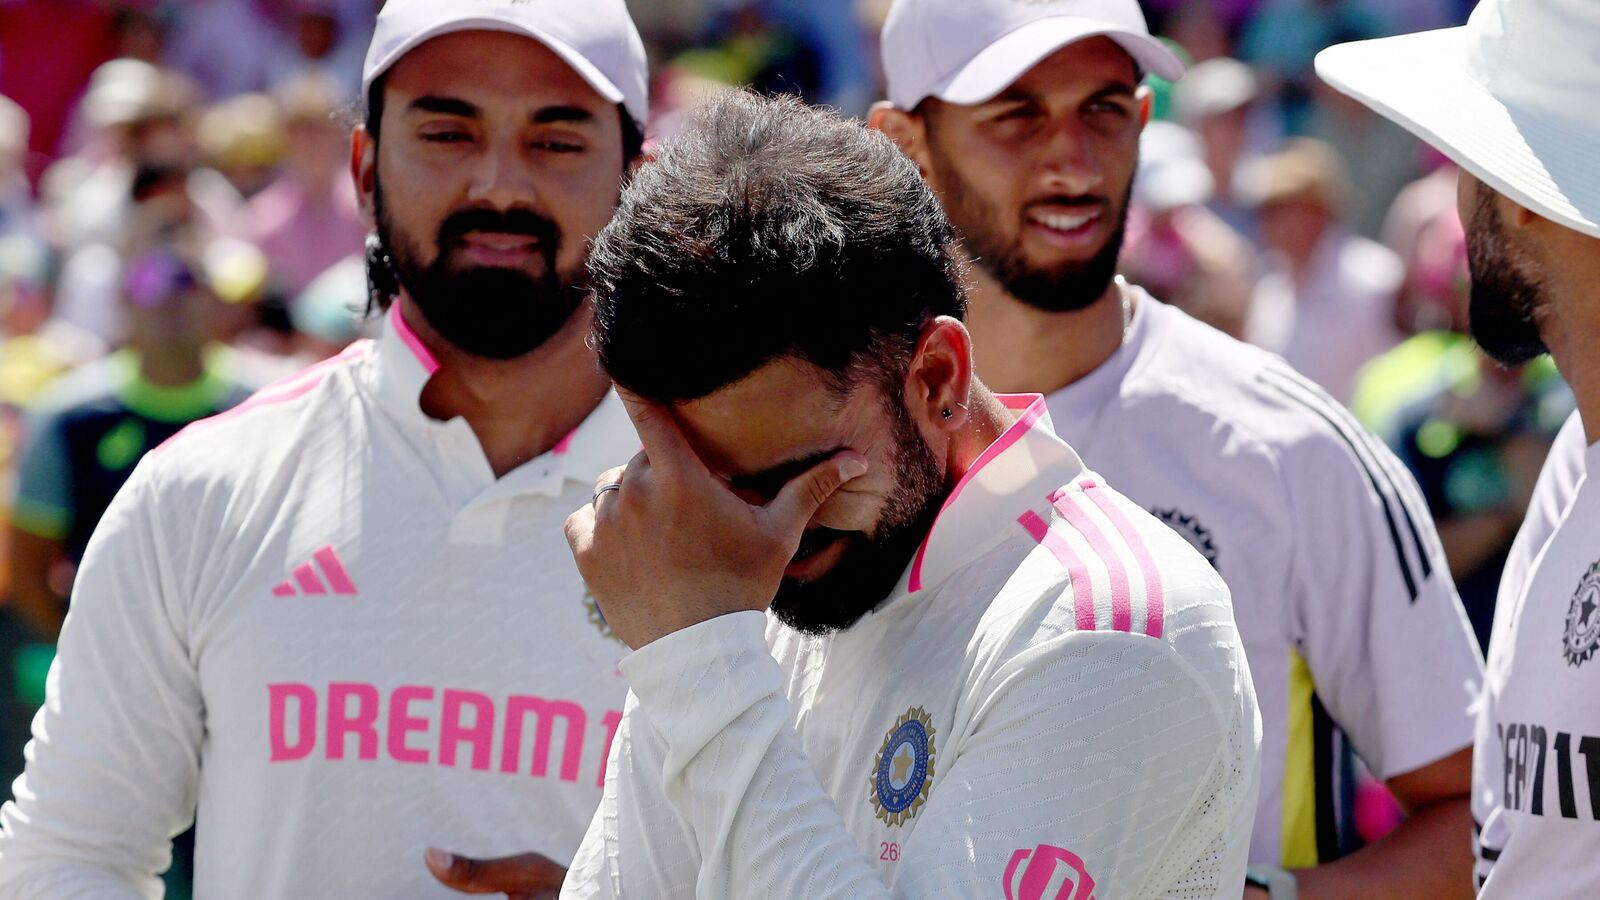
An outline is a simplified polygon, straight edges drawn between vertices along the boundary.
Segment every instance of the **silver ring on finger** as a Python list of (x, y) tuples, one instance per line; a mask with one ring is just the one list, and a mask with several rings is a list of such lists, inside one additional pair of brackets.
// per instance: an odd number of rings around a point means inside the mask
[(597, 487), (594, 491), (591, 500), (591, 506), (597, 508), (598, 501), (604, 494), (615, 491), (620, 491), (622, 484), (619, 482), (607, 482)]

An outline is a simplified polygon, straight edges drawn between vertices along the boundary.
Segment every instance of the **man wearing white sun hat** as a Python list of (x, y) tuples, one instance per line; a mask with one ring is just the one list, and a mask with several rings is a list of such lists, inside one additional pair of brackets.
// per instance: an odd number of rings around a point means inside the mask
[[(390, 0), (380, 14), (364, 72), (367, 123), (352, 136), (352, 173), (369, 223), (368, 274), (383, 333), (177, 436), (142, 462), (89, 544), (16, 797), (0, 814), (0, 897), (157, 897), (171, 837), (195, 820), (197, 898), (447, 898), (455, 887), (535, 892), (558, 884), (599, 799), (606, 756), (627, 689), (616, 667), (625, 652), (586, 593), (561, 532), (571, 507), (590, 501), (594, 473), (627, 460), (639, 441), (586, 340), (592, 316), (584, 267), (590, 239), (609, 222), (642, 142), (647, 76), (644, 48), (621, 0), (564, 4), (511, 0)], [(518, 884), (497, 881), (498, 862), (465, 861), (430, 846), (487, 858), (533, 848), (554, 861)]]
[[(1464, 27), (1336, 46), (1320, 54), (1315, 65), (1322, 78), (1436, 146), (1462, 167), (1458, 204), (1468, 231), (1472, 332), (1486, 352), (1510, 365), (1548, 351), (1575, 392), (1585, 433), (1584, 465), (1589, 475), (1600, 470), (1600, 170), (1600, 121), (1593, 112), (1600, 93), (1600, 4), (1589, 0), (1483, 0)], [(1600, 881), (1600, 660), (1600, 484), (1585, 475), (1573, 488), (1557, 525), (1520, 584), (1503, 584), (1491, 642), (1475, 747), (1474, 792), (1481, 897), (1589, 898)], [(1569, 467), (1557, 458), (1548, 470)]]
[[(1129, 496), (1199, 548), (1230, 586), (1262, 713), (1262, 779), (1250, 849), (1252, 896), (1367, 897), (1411, 893), (1432, 898), (1466, 894), (1471, 855), (1457, 836), (1469, 826), (1471, 711), (1482, 667), (1423, 499), (1394, 456), (1334, 401), (1275, 356), (1226, 336), (1115, 276), (1129, 195), (1150, 106), (1144, 71), (1176, 79), (1184, 72), (1148, 32), (1135, 0), (895, 0), (881, 39), (890, 99), (870, 119), (918, 163), (974, 261), (969, 319), (977, 371), (998, 391), (1044, 391), (1057, 432)], [(1341, 838), (1341, 739), (1346, 739), (1407, 808), (1409, 820), (1385, 840), (1357, 851)]]

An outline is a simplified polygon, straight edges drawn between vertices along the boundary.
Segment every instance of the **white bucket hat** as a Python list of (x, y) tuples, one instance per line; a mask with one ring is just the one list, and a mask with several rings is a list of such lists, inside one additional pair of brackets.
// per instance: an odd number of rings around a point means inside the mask
[(1324, 80), (1427, 141), (1486, 184), (1530, 210), (1573, 230), (1600, 238), (1600, 58), (1600, 3), (1593, 0), (1482, 0), (1465, 26), (1333, 46), (1316, 56), (1316, 70)]
[(908, 111), (930, 96), (958, 105), (974, 105), (991, 99), (1052, 53), (1070, 44), (1100, 35), (1114, 40), (1144, 69), (1174, 82), (1183, 76), (1184, 66), (1169, 48), (1151, 36), (1137, 0), (894, 0), (884, 25), (880, 44), (889, 100), (896, 107)]
[(580, 5), (519, 0), (389, 0), (379, 14), (363, 70), (362, 95), (365, 99), (373, 82), (406, 54), (428, 40), (450, 33), (477, 30), (506, 32), (531, 37), (557, 54), (608, 102), (621, 104), (642, 131), (648, 119), (648, 65), (643, 43), (622, 0), (586, 0)]

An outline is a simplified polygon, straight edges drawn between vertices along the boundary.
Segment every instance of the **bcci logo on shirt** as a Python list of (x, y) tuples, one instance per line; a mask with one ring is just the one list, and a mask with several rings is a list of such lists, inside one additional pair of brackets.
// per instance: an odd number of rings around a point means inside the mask
[(920, 707), (914, 707), (901, 716), (888, 732), (878, 753), (874, 773), (871, 779), (873, 804), (876, 816), (889, 825), (897, 826), (912, 818), (926, 802), (934, 775), (935, 757), (935, 730), (930, 716)]
[(1566, 619), (1563, 646), (1564, 655), (1569, 665), (1578, 666), (1590, 659), (1600, 645), (1600, 561), (1592, 564), (1582, 579), (1572, 599)]
[(1151, 508), (1150, 512), (1156, 517), (1181, 536), (1206, 558), (1213, 568), (1217, 568), (1218, 551), (1211, 531), (1202, 524), (1197, 517), (1175, 508), (1166, 509)]

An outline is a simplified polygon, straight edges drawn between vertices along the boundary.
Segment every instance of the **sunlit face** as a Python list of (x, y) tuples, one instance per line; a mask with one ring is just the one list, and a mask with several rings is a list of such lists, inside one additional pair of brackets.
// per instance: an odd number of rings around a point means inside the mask
[(532, 39), (503, 33), (474, 31), (446, 35), (426, 42), (398, 61), (386, 76), (380, 135), (375, 144), (358, 132), (357, 178), (401, 285), (435, 330), (469, 354), (508, 359), (532, 351), (560, 329), (583, 302), (586, 243), (607, 223), (619, 199), (624, 166), (621, 125), (616, 106), (605, 100), (553, 52)]
[(1138, 141), (1146, 116), (1146, 102), (1139, 92), (1136, 67), (1127, 53), (1106, 37), (1072, 44), (1047, 57), (994, 99), (972, 107), (937, 103), (925, 117), (926, 151), (921, 163), (968, 251), (1012, 296), (1048, 310), (1081, 309), (1104, 294), (1115, 271), (1138, 154)]
[(814, 634), (847, 627), (888, 596), (925, 536), (947, 490), (941, 462), (899, 394), (889, 399), (880, 386), (868, 380), (844, 397), (829, 388), (821, 371), (808, 363), (781, 360), (769, 364), (742, 380), (700, 400), (674, 406), (688, 440), (713, 473), (727, 480), (735, 492), (751, 504), (769, 503), (789, 480), (841, 450), (850, 449), (867, 456), (868, 473), (844, 485), (818, 510), (773, 602), (772, 610), (788, 625)]
[(1469, 268), (1471, 276), (1469, 318), (1471, 334), (1487, 354), (1505, 365), (1519, 365), (1549, 351), (1540, 331), (1539, 319), (1549, 307), (1549, 298), (1528, 257), (1508, 234), (1497, 210), (1497, 193), (1463, 169), (1458, 180), (1458, 210), (1466, 226)]

